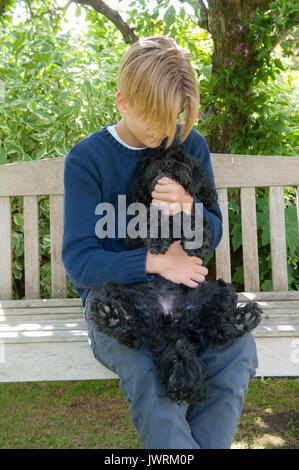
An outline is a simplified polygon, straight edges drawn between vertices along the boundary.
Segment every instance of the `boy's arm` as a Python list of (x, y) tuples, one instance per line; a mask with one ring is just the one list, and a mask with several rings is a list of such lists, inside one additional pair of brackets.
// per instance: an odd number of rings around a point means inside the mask
[(69, 278), (76, 288), (93, 288), (100, 287), (104, 282), (114, 279), (120, 283), (130, 284), (131, 283), (151, 280), (156, 276), (147, 274), (145, 270), (147, 248), (114, 252), (103, 249), (104, 240), (97, 237), (95, 231), (96, 224), (100, 217), (95, 214), (96, 206), (102, 202), (100, 183), (96, 177), (86, 168), (74, 161), (69, 154), (65, 159), (64, 172), (64, 226), (62, 248), (62, 258), (64, 266)]

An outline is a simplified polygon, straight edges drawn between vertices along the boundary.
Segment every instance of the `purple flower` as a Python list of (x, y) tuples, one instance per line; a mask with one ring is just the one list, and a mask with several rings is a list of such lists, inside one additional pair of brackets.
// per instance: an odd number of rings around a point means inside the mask
[(238, 25), (238, 30), (241, 32), (243, 32), (243, 28), (239, 23)]
[(244, 50), (244, 57), (247, 58), (248, 56), (248, 54), (249, 52), (247, 47), (245, 47)]
[(232, 63), (231, 59), (227, 58), (226, 59), (229, 66), (230, 67), (232, 67)]
[(240, 52), (241, 47), (243, 47), (244, 43), (238, 43), (235, 49), (234, 50), (235, 53), (237, 54), (241, 53)]
[(260, 34), (259, 33), (255, 33), (254, 35), (254, 39), (255, 41), (259, 39)]

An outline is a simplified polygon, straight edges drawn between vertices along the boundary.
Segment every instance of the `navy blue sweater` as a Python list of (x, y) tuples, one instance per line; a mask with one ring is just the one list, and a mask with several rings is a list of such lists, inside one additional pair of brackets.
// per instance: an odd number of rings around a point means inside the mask
[[(126, 208), (123, 204), (122, 210), (127, 224), (130, 216), (126, 215), (132, 178), (134, 173), (148, 149), (129, 149), (116, 140), (107, 129), (108, 126), (79, 142), (72, 148), (65, 159), (64, 168), (64, 225), (62, 251), (62, 259), (67, 274), (81, 298), (84, 307), (89, 288), (98, 288), (105, 282), (113, 279), (123, 284), (154, 280), (155, 274), (147, 274), (145, 270), (146, 248), (127, 250), (125, 244), (125, 239), (118, 236), (118, 201), (118, 195), (126, 195)], [(184, 150), (200, 160), (205, 170), (214, 182), (214, 177), (210, 159), (209, 149), (203, 135), (193, 128), (188, 137), (181, 145)], [(96, 230), (96, 224), (103, 215), (96, 215), (96, 206), (102, 202), (109, 202), (115, 207), (115, 238), (98, 238)], [(212, 251), (219, 243), (222, 236), (222, 215), (219, 207), (217, 203), (209, 211), (204, 207), (203, 212), (211, 225), (213, 238)], [(196, 197), (194, 202), (200, 202)]]

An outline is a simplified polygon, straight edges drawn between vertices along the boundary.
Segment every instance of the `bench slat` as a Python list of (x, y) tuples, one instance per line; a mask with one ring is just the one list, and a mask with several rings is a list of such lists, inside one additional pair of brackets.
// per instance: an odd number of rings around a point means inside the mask
[[(232, 155), (211, 153), (211, 161), (213, 166), (215, 178), (218, 187), (225, 188), (256, 187), (260, 187), (280, 185), (287, 186), (298, 185), (299, 177), (299, 157), (291, 156), (266, 156), (244, 155)], [(1, 175), (0, 196), (35, 195), (63, 194), (63, 170), (65, 157), (57, 157), (59, 158), (45, 159), (28, 162), (19, 162), (1, 165)]]
[(0, 166), (1, 175), (0, 196), (13, 196), (36, 195), (63, 194), (63, 179), (64, 157), (21, 162), (17, 162), (3, 165)]
[(0, 299), (11, 299), (12, 295), (12, 247), (11, 242), (12, 238), (11, 206), (10, 197), (0, 197)]
[[(31, 318), (35, 319), (39, 318), (43, 320), (49, 318), (59, 318), (58, 315), (63, 319), (75, 318), (79, 319), (83, 319), (83, 308), (79, 306), (77, 307), (63, 307), (25, 308), (21, 309), (13, 308), (0, 308), (0, 321), (6, 320), (9, 321), (27, 321)], [(275, 313), (283, 312), (290, 313), (299, 313), (299, 298), (298, 301), (265, 301), (259, 300), (258, 303), (266, 314), (269, 311), (275, 311)], [(238, 301), (239, 305), (243, 305), (247, 300), (243, 299), (242, 301)]]
[(17, 316), (40, 315), (46, 315), (57, 314), (57, 310), (62, 315), (68, 314), (72, 315), (76, 315), (78, 314), (83, 315), (83, 310), (82, 306), (78, 305), (79, 306), (65, 307), (48, 307), (26, 308), (12, 308), (0, 307), (0, 316)]
[(216, 186), (229, 188), (254, 187), (285, 186), (293, 186), (298, 185), (299, 177), (299, 157), (295, 156), (290, 157), (280, 156), (229, 155), (212, 153), (211, 158), (215, 176)]
[(25, 280), (25, 297), (31, 299), (36, 298), (40, 298), (40, 274), (39, 251), (39, 237), (38, 214), (38, 203), (37, 196), (24, 196), (23, 200), (24, 204), (24, 258)]
[(242, 243), (243, 253), (244, 279), (244, 287), (247, 292), (255, 292), (260, 290), (259, 274), (258, 255), (257, 233), (256, 212), (256, 204), (255, 187), (250, 188), (241, 188), (240, 194), (241, 208)]
[(41, 316), (39, 320), (31, 321), (27, 319), (22, 321), (21, 323), (16, 320), (16, 321), (12, 318), (5, 322), (0, 322), (0, 339), (3, 332), (20, 332), (20, 333), (28, 331), (36, 332), (41, 331), (61, 331), (68, 330), (66, 331), (82, 330), (86, 328), (85, 320), (82, 316), (80, 319), (59, 319), (59, 313), (57, 314), (54, 320), (49, 321)]
[(288, 291), (287, 259), (286, 250), (285, 219), (285, 212), (283, 186), (269, 187), (269, 206), (270, 228), (271, 253), (272, 267), (272, 275), (273, 291)]
[(218, 200), (221, 211), (223, 218), (223, 234), (222, 239), (215, 251), (216, 263), (216, 275), (217, 279), (220, 278), (227, 282), (231, 282), (231, 271), (230, 248), (229, 223), (228, 211), (228, 207), (227, 188), (218, 188)]
[[(24, 338), (31, 338), (33, 342), (38, 338), (46, 338), (55, 337), (63, 332), (70, 337), (80, 335), (87, 336), (87, 325), (84, 318), (66, 318), (62, 316), (61, 320), (59, 312), (54, 319), (49, 319), (41, 317), (19, 322), (17, 319), (11, 318), (7, 321), (0, 322), (0, 340), (5, 343), (6, 339), (17, 342), (22, 342)], [(261, 323), (253, 332), (255, 336), (263, 337), (272, 335), (279, 336), (299, 336), (299, 317), (298, 313), (278, 312), (274, 308), (268, 315), (263, 317)]]
[(12, 309), (16, 308), (17, 309), (36, 308), (55, 307), (73, 307), (82, 306), (81, 298), (77, 297), (78, 298), (58, 298), (42, 299), (10, 300), (0, 300), (0, 308)]
[[(66, 308), (72, 311), (72, 307), (82, 307), (81, 299), (77, 297), (75, 298), (69, 298), (57, 299), (53, 298), (49, 299), (37, 299), (15, 300), (0, 300), (0, 309), (22, 309), (26, 310), (27, 308), (40, 309), (47, 311), (48, 308), (59, 307), (62, 312)], [(299, 300), (299, 291), (274, 291), (272, 292), (238, 292), (238, 302), (244, 302), (249, 300), (256, 301), (280, 301), (281, 304), (290, 300)]]
[(63, 195), (52, 195), (50, 198), (50, 227), (51, 249), (51, 267), (52, 297), (59, 297), (63, 298), (67, 296), (67, 288), (66, 273), (63, 265), (61, 255), (63, 231)]

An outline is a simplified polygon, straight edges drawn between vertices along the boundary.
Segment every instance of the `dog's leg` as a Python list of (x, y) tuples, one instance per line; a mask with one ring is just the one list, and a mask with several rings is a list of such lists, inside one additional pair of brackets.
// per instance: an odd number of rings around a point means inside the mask
[(192, 337), (196, 340), (203, 342), (208, 347), (212, 347), (226, 343), (245, 334), (255, 328), (259, 323), (261, 319), (261, 310), (255, 303), (250, 302), (246, 305), (241, 307), (237, 307), (237, 296), (232, 285), (223, 281), (221, 278), (213, 283), (206, 282), (190, 292), (186, 301), (186, 305), (184, 315), (189, 325), (189, 330)]
[(172, 400), (179, 404), (183, 402), (198, 401), (205, 399), (205, 392), (203, 383), (204, 379), (205, 369), (204, 363), (199, 358), (197, 352), (196, 347), (189, 342), (188, 338), (175, 334), (168, 331), (168, 334), (160, 331), (152, 341), (149, 337), (149, 343), (152, 351), (153, 359), (157, 367), (159, 377), (165, 388), (167, 396)]
[(199, 401), (203, 400), (205, 396), (205, 392), (203, 383), (204, 379), (205, 369), (204, 363), (198, 357), (196, 349), (186, 338), (179, 338), (173, 348), (172, 363), (168, 374), (168, 378), (166, 386), (168, 396), (172, 398), (179, 403), (183, 401), (189, 402), (192, 401)]
[(204, 260), (209, 252), (211, 245), (211, 233), (209, 225), (205, 217), (203, 217), (203, 221), (199, 228), (196, 227), (195, 220), (195, 214), (187, 215), (185, 213), (184, 217), (191, 217), (188, 221), (188, 227), (191, 227), (193, 234), (197, 230), (202, 230), (202, 242), (200, 246), (188, 247), (191, 241), (193, 245), (196, 245), (196, 237), (198, 234), (191, 236), (186, 235), (186, 229), (183, 229), (181, 244), (185, 252), (190, 256), (196, 256)]
[(127, 287), (119, 284), (115, 281), (108, 281), (99, 289), (93, 289), (92, 295), (86, 309), (86, 315), (93, 320), (97, 329), (102, 332), (118, 339), (119, 342), (127, 346), (135, 349), (139, 349), (143, 342), (141, 323), (141, 319), (135, 307), (135, 292)]
[(165, 254), (173, 240), (172, 236), (171, 223), (171, 217), (160, 209), (156, 208), (155, 206), (151, 206), (147, 211), (147, 237), (145, 241), (145, 245), (151, 254)]

